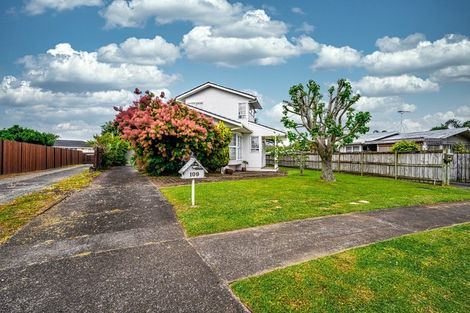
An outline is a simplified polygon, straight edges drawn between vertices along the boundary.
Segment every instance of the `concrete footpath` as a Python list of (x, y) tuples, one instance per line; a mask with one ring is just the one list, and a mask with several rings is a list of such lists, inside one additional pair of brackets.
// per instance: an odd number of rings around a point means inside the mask
[(0, 204), (8, 202), (15, 198), (31, 192), (40, 190), (70, 176), (77, 174), (91, 166), (89, 164), (80, 165), (54, 169), (18, 175), (0, 179)]
[(149, 181), (130, 167), (118, 167), (105, 172), (94, 181), (90, 187), (71, 196), (50, 210), (36, 218), (0, 248), (0, 312), (244, 312), (244, 308), (232, 295), (228, 287), (201, 258), (185, 237), (171, 207)]
[(191, 243), (210, 266), (226, 281), (231, 281), (272, 270), (276, 268), (331, 254), (350, 248), (368, 244), (419, 231), (466, 222), (470, 222), (470, 202), (462, 202), (425, 206), (389, 209), (289, 222), (212, 235), (202, 236), (190, 239)]

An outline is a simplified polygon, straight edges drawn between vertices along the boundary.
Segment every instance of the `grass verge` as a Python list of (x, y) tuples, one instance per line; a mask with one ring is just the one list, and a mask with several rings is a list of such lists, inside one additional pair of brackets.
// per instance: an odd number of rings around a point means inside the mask
[(92, 172), (86, 170), (81, 173), (69, 177), (40, 191), (30, 193), (23, 196), (19, 197), (8, 203), (0, 205), (0, 243), (7, 240), (19, 229), (33, 218), (58, 201), (62, 199), (73, 191), (81, 189), (89, 185), (94, 177), (98, 176), (100, 172)]
[(336, 183), (326, 183), (320, 180), (320, 171), (306, 170), (304, 176), (300, 176), (298, 170), (289, 168), (287, 176), (276, 178), (255, 179), (202, 184), (197, 184), (196, 191), (196, 208), (191, 208), (191, 186), (180, 186), (161, 188), (163, 193), (176, 209), (177, 215), (189, 236), (195, 236), (299, 219), (346, 213), (404, 206), (420, 205), (444, 202), (470, 200), (470, 191), (462, 188), (436, 186), (408, 181), (368, 176), (363, 177), (350, 174), (336, 173)]
[(278, 270), (259, 276), (241, 280), (231, 284), (231, 288), (253, 312), (470, 312), (470, 232), (470, 223), (409, 235), (364, 247), (359, 248)]

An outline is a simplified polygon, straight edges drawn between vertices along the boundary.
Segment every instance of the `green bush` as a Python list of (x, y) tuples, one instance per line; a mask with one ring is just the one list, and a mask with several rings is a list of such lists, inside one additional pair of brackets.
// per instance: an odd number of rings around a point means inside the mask
[(396, 152), (415, 152), (420, 151), (420, 146), (416, 143), (412, 141), (402, 140), (398, 142), (397, 142), (392, 146), (391, 151)]
[(232, 133), (230, 129), (225, 126), (223, 122), (219, 122), (217, 127), (220, 131), (220, 135), (222, 139), (219, 141), (215, 141), (214, 148), (213, 152), (201, 161), (208, 171), (214, 172), (227, 165), (229, 162), (230, 157), (229, 152), (229, 145), (232, 139)]
[(45, 145), (49, 146), (53, 146), (56, 140), (60, 136), (50, 133), (40, 132), (32, 129), (20, 127), (19, 125), (14, 125), (14, 126), (0, 130), (0, 139), (7, 140), (22, 142), (28, 143)]
[(128, 142), (123, 140), (118, 136), (109, 132), (105, 132), (100, 135), (95, 135), (93, 140), (89, 142), (92, 146), (97, 147), (103, 149), (103, 154), (102, 158), (101, 167), (106, 168), (112, 166), (118, 166), (125, 165), (127, 162), (126, 155), (129, 148)]
[(455, 153), (465, 153), (469, 152), (466, 148), (466, 146), (462, 143), (457, 143), (452, 145), (452, 151)]
[[(215, 125), (213, 119), (175, 100), (164, 101), (164, 93), (159, 98), (150, 92), (146, 92), (140, 99), (127, 108), (115, 108), (118, 112), (113, 123), (119, 131), (122, 139), (128, 140), (134, 152), (137, 167), (152, 175), (175, 175), (192, 154), (206, 167), (210, 170), (214, 170), (228, 164), (228, 146), (230, 142), (229, 136), (222, 136), (218, 125)], [(141, 94), (137, 88), (136, 93)]]

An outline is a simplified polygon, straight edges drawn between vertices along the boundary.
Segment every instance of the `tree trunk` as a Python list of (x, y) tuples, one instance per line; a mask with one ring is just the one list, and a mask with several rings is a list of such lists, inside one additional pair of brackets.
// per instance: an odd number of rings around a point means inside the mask
[(322, 163), (321, 161), (322, 168), (322, 172), (321, 179), (325, 181), (332, 182), (333, 182), (336, 180), (334, 174), (333, 175), (332, 162), (332, 155), (329, 154), (322, 157)]

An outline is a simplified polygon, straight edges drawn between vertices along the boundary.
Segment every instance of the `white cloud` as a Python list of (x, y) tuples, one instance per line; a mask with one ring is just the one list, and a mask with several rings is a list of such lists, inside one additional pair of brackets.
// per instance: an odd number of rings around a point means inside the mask
[(376, 45), (380, 51), (385, 52), (391, 52), (402, 51), (412, 49), (417, 47), (419, 43), (426, 40), (425, 36), (420, 33), (416, 33), (406, 37), (402, 39), (398, 37), (389, 37), (387, 36), (380, 38), (376, 41)]
[(286, 59), (310, 51), (315, 48), (317, 44), (313, 39), (304, 36), (297, 39), (292, 44), (285, 36), (279, 37), (261, 37), (247, 38), (225, 37), (216, 36), (213, 32), (211, 26), (199, 26), (192, 29), (188, 34), (184, 35), (182, 45), (181, 45), (189, 59), (201, 62), (214, 63), (218, 65), (234, 67), (244, 64), (271, 65), (285, 62)]
[(375, 130), (400, 131), (400, 116), (398, 113), (399, 109), (411, 112), (404, 115), (403, 124), (405, 132), (409, 132), (430, 130), (432, 127), (437, 126), (450, 119), (457, 119), (463, 121), (470, 120), (470, 106), (466, 105), (460, 106), (453, 110), (449, 110), (441, 112), (436, 112), (431, 114), (419, 115), (422, 114), (417, 105), (405, 102), (400, 96), (391, 96), (387, 97), (361, 97), (355, 107), (358, 110), (370, 112), (372, 117), (369, 126), (371, 130)]
[(297, 32), (310, 33), (314, 31), (315, 29), (316, 28), (312, 25), (306, 22), (303, 22), (299, 27), (294, 30)]
[(235, 22), (242, 11), (242, 5), (238, 3), (231, 4), (227, 1), (223, 0), (180, 0), (176, 1), (164, 0), (160, 1), (148, 0), (132, 0), (128, 1), (120, 0), (113, 0), (111, 4), (102, 10), (101, 14), (106, 20), (106, 27), (137, 27), (142, 26), (149, 18), (153, 17), (157, 23), (163, 24), (178, 21), (188, 21), (198, 25), (220, 25), (230, 22)]
[(25, 76), (36, 85), (52, 87), (58, 83), (63, 91), (69, 88), (80, 89), (98, 89), (119, 88), (132, 89), (136, 87), (145, 89), (165, 87), (177, 79), (177, 75), (167, 75), (155, 66), (122, 63), (118, 64), (103, 63), (98, 60), (98, 56), (97, 52), (76, 51), (67, 43), (60, 43), (53, 49), (48, 50), (46, 54), (22, 57), (19, 62), (24, 65), (26, 71)]
[(313, 69), (327, 69), (360, 66), (361, 56), (362, 56), (360, 52), (348, 46), (340, 47), (336, 47), (328, 45), (321, 45), (319, 50), (316, 52), (318, 56), (313, 65)]
[[(12, 76), (6, 76), (0, 83), (0, 116), (8, 116), (8, 125), (6, 119), (1, 119), (0, 127), (9, 127), (16, 123), (21, 125), (59, 134), (62, 138), (71, 139), (90, 139), (92, 135), (100, 131), (99, 126), (112, 119), (116, 113), (112, 106), (128, 106), (137, 97), (129, 90), (109, 90), (90, 92), (55, 92), (32, 86), (31, 82), (18, 79)], [(164, 88), (165, 94), (170, 95), (169, 91)], [(153, 90), (157, 95), (161, 90)]]
[(258, 37), (276, 37), (283, 36), (288, 30), (286, 24), (280, 21), (271, 20), (264, 10), (249, 10), (239, 20), (219, 26), (213, 29), (214, 34), (218, 36), (225, 37), (249, 38)]
[(371, 113), (371, 122), (368, 124), (371, 131), (375, 130), (382, 131), (384, 130), (389, 131), (398, 131), (400, 128), (400, 116), (397, 111), (401, 110), (410, 111), (412, 115), (417, 109), (417, 105), (405, 102), (400, 96), (374, 97), (367, 97), (363, 96), (355, 105), (355, 108), (360, 111), (366, 111)]
[(431, 74), (431, 79), (438, 81), (459, 81), (466, 82), (470, 81), (470, 65), (459, 65), (457, 66), (452, 66), (441, 69), (436, 71)]
[(367, 76), (356, 82), (352, 82), (352, 86), (358, 90), (364, 95), (387, 95), (411, 93), (430, 92), (435, 92), (439, 90), (439, 86), (438, 84), (427, 79), (425, 80), (415, 76), (407, 75), (402, 75), (398, 76), (379, 77)]
[(48, 10), (54, 10), (58, 11), (71, 10), (83, 6), (99, 6), (103, 5), (103, 0), (29, 0), (25, 5), (25, 10), (28, 14), (35, 15), (41, 14)]
[(144, 65), (160, 65), (173, 63), (180, 55), (179, 48), (173, 44), (169, 43), (163, 38), (157, 35), (154, 39), (139, 39), (132, 37), (119, 44), (112, 43), (97, 50), (97, 58), (99, 62), (118, 63), (128, 63)]
[(297, 7), (293, 7), (291, 10), (293, 13), (301, 15), (305, 15), (305, 13), (301, 8)]
[(451, 34), (433, 42), (427, 41), (412, 42), (416, 47), (404, 50), (402, 50), (403, 43), (399, 42), (396, 46), (390, 48), (390, 39), (388, 44), (380, 43), (381, 48), (386, 51), (376, 51), (364, 57), (362, 62), (364, 67), (372, 73), (387, 74), (393, 74), (410, 73), (428, 71), (433, 71), (451, 66), (462, 65), (470, 65), (470, 41), (468, 37)]
[(379, 113), (384, 114), (388, 114), (396, 112), (399, 110), (404, 110), (414, 112), (416, 109), (416, 105), (404, 102), (402, 98), (398, 96), (378, 97), (370, 97), (362, 96), (359, 100), (355, 105), (355, 109), (362, 111), (367, 111), (372, 113), (372, 115)]
[(435, 126), (437, 126), (445, 122), (450, 119), (456, 119), (461, 121), (465, 121), (470, 120), (470, 105), (465, 105), (456, 108), (455, 110), (450, 110), (442, 112), (438, 112), (431, 114), (425, 115), (422, 119), (422, 123), (429, 129)]
[[(129, 105), (136, 97), (128, 90), (73, 93), (61, 92), (54, 92), (31, 86), (31, 82), (20, 80), (11, 76), (3, 77), (0, 87), (0, 115), (8, 117), (8, 124), (3, 120), (1, 127), (7, 127), (17, 124), (59, 134), (62, 138), (73, 139), (90, 139), (92, 135), (99, 132), (99, 126), (108, 120), (112, 119), (115, 114), (112, 106)], [(69, 125), (68, 129), (63, 127)]]

